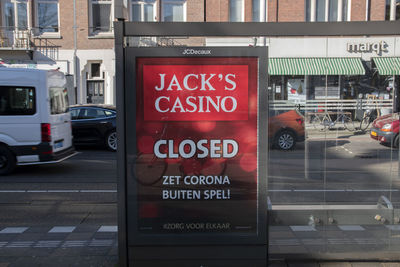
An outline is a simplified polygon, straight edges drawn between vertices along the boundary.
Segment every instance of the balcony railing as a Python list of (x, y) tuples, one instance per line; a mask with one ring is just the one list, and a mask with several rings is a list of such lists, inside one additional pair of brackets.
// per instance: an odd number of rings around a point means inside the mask
[(30, 50), (31, 48), (31, 42), (30, 42), (32, 35), (32, 33), (30, 29), (23, 30), (14, 28), (6, 27), (0, 27), (0, 48), (17, 49), (23, 49)]

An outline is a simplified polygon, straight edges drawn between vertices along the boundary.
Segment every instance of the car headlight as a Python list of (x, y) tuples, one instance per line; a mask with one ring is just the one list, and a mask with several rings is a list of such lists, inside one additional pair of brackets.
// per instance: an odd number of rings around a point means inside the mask
[(392, 124), (385, 124), (381, 129), (382, 131), (389, 132), (392, 130)]

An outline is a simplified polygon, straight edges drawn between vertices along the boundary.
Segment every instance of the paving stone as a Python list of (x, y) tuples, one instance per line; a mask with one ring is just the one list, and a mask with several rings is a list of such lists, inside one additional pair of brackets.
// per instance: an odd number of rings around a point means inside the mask
[(347, 262), (320, 262), (319, 265), (321, 267), (351, 267), (351, 263)]
[(24, 232), (27, 233), (46, 233), (53, 227), (49, 226), (32, 226), (34, 227), (30, 227)]
[(66, 240), (91, 240), (93, 237), (94, 233), (72, 233), (68, 235), (65, 239)]
[(291, 231), (278, 231), (274, 232), (270, 232), (269, 234), (269, 238), (271, 239), (280, 238), (291, 238), (295, 237), (294, 233)]
[(17, 234), (4, 234), (0, 235), (0, 242), (5, 241), (10, 241), (14, 239), (20, 235)]
[(287, 265), (285, 261), (269, 261), (268, 263), (268, 267), (287, 267)]
[(25, 233), (21, 235), (19, 235), (12, 240), (14, 241), (37, 241), (42, 239), (45, 234), (43, 233)]
[(350, 266), (355, 267), (382, 267), (381, 263), (379, 262), (355, 262)]
[(79, 224), (81, 225), (77, 225), (75, 231), (74, 229), (74, 233), (93, 233), (97, 232), (97, 230), (101, 227), (96, 225), (91, 225)]
[(66, 239), (69, 234), (70, 236), (70, 233), (53, 233), (51, 234), (47, 234), (43, 235), (42, 239), (40, 240), (50, 240), (48, 241), (53, 240), (62, 240)]
[(319, 263), (317, 262), (288, 262), (287, 266), (290, 267), (319, 267)]
[(96, 232), (93, 236), (94, 239), (116, 239), (118, 234), (117, 233), (107, 232)]

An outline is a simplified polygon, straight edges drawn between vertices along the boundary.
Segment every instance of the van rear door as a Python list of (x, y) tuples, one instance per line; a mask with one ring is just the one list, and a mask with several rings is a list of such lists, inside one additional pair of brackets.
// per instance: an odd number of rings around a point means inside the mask
[(68, 96), (66, 88), (56, 87), (49, 87), (50, 105), (50, 115), (51, 137), (51, 143), (53, 147), (53, 152), (61, 151), (68, 148), (72, 146), (71, 116), (68, 110)]

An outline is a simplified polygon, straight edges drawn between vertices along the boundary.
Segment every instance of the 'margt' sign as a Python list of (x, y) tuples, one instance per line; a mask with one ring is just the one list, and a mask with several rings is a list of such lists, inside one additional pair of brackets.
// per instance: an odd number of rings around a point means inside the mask
[(137, 195), (138, 199), (137, 230), (143, 234), (194, 233), (246, 233), (254, 235), (258, 233), (258, 145), (257, 141), (258, 81), (258, 57), (216, 57), (150, 58), (137, 58), (136, 124), (137, 156), (135, 176), (138, 182)]
[(354, 43), (347, 43), (347, 51), (351, 53), (370, 53), (374, 52), (378, 55), (382, 55), (383, 52), (388, 52), (388, 46), (386, 42), (384, 41), (380, 41), (378, 42), (374, 42)]

